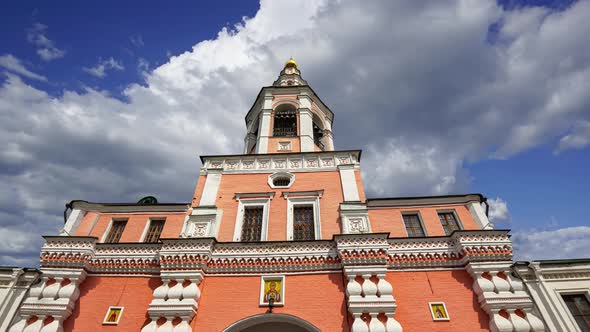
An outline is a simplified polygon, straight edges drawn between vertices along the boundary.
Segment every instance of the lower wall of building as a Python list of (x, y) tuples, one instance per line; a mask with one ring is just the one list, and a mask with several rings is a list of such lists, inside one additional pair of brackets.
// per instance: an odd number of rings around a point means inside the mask
[[(88, 276), (80, 286), (80, 297), (71, 316), (64, 322), (64, 332), (119, 331), (139, 331), (148, 321), (147, 310), (153, 296), (153, 290), (162, 284), (160, 278), (132, 277), (100, 277)], [(123, 306), (124, 308), (119, 324), (115, 326), (106, 325), (102, 324), (109, 306)]]
[[(285, 306), (273, 308), (273, 312), (293, 315), (309, 322), (323, 331), (337, 332), (350, 330), (348, 323), (344, 284), (342, 274), (338, 273), (326, 274), (290, 275), (285, 276)], [(259, 306), (260, 286), (260, 276), (221, 277), (208, 276), (203, 280), (202, 295), (196, 317), (191, 324), (193, 331), (221, 331), (239, 320), (255, 315), (267, 312), (268, 308)]]
[[(397, 303), (397, 308), (395, 317), (401, 324), (405, 332), (440, 331), (489, 331), (489, 317), (480, 307), (475, 294), (472, 290), (473, 280), (465, 270), (442, 270), (440, 271), (398, 272), (388, 272), (385, 279), (393, 285), (393, 293)], [(429, 302), (444, 302), (450, 318), (450, 321), (433, 321), (429, 307)]]

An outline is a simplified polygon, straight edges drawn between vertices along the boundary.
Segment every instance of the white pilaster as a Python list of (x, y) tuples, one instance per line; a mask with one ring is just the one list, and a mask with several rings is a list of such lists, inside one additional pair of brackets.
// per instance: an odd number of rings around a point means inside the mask
[(343, 193), (345, 203), (346, 202), (356, 201), (360, 201), (360, 197), (355, 174), (355, 169), (354, 165), (339, 165), (338, 167), (340, 175), (341, 182)]
[(215, 204), (218, 190), (221, 180), (222, 174), (222, 170), (208, 169), (207, 171), (207, 175), (205, 184), (199, 205), (202, 206), (214, 206)]
[(271, 133), (271, 129), (270, 125), (271, 121), (272, 105), (272, 95), (266, 96), (263, 104), (263, 108), (260, 114), (260, 118), (257, 142), (256, 149), (256, 153), (261, 154), (268, 153), (268, 145), (269, 137)]
[(60, 233), (60, 235), (70, 236), (75, 234), (76, 231), (80, 224), (80, 223), (86, 212), (86, 211), (77, 208), (72, 210), (63, 228)]
[(298, 97), (300, 102), (299, 115), (300, 126), (300, 130), (301, 152), (313, 152), (315, 146), (313, 138), (313, 115), (311, 111), (312, 104), (309, 95), (299, 95)]
[(489, 230), (493, 229), (494, 225), (491, 223), (486, 215), (484, 210), (480, 203), (476, 202), (471, 202), (468, 206), (470, 212), (475, 221), (480, 229), (484, 229)]

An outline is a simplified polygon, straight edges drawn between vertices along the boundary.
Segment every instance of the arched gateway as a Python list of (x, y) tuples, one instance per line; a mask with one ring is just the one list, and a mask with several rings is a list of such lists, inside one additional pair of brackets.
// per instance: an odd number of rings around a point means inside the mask
[(259, 314), (242, 319), (234, 323), (222, 331), (224, 332), (270, 332), (274, 331), (289, 332), (318, 332), (321, 330), (310, 323), (298, 317), (286, 314)]

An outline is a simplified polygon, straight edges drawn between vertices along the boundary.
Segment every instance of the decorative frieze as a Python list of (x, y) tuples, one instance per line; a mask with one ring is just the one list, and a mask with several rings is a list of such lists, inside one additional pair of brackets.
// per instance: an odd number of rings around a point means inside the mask
[(316, 171), (337, 170), (337, 166), (342, 165), (350, 165), (354, 167), (359, 167), (359, 159), (360, 151), (335, 151), (311, 153), (285, 153), (269, 155), (265, 155), (255, 158), (251, 155), (235, 156), (207, 156), (203, 157), (203, 166), (201, 170), (201, 175), (207, 174), (211, 170), (223, 169), (223, 173), (266, 173), (280, 171), (303, 172)]

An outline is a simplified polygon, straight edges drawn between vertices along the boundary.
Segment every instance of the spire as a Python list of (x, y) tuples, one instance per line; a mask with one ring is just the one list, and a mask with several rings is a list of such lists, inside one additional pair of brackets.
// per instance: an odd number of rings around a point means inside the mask
[(283, 69), (280, 73), (278, 79), (272, 84), (275, 86), (290, 86), (303, 85), (307, 85), (307, 82), (301, 78), (301, 73), (299, 69), (298, 70), (298, 65), (296, 61), (291, 57), (285, 64)]

